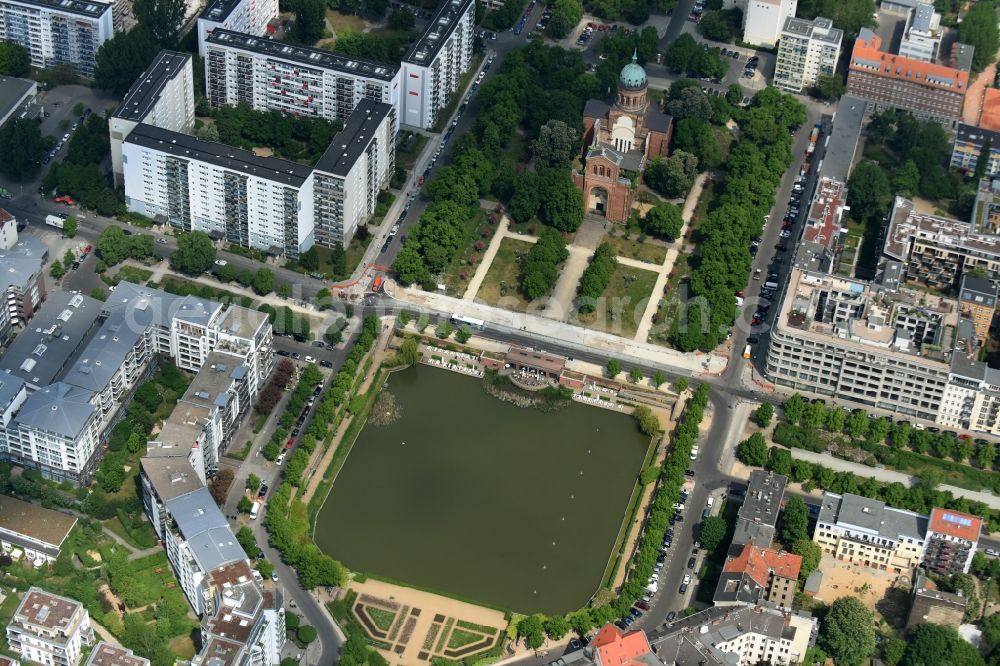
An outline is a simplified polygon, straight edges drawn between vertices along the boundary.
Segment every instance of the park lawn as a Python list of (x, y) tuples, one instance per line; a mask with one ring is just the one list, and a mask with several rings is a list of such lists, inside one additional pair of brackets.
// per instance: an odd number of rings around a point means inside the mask
[[(480, 257), (485, 250), (479, 251), (474, 248), (476, 241), (482, 240), (486, 248), (489, 244), (492, 236), (496, 231), (497, 225), (489, 223), (487, 211), (476, 208), (473, 213), (465, 228), (465, 235), (457, 252), (449, 265), (445, 270), (446, 276), (444, 280), (447, 294), (459, 297), (463, 296), (468, 283), (475, 272), (477, 264), (470, 263), (471, 257), (476, 256)], [(482, 230), (489, 230), (489, 234), (483, 237)]]
[(193, 658), (195, 654), (195, 647), (190, 635), (178, 635), (171, 639), (168, 644), (169, 649), (171, 654), (185, 660), (189, 660)]
[(581, 325), (605, 331), (628, 338), (634, 338), (647, 301), (651, 296), (657, 277), (657, 273), (619, 264), (608, 286), (602, 296), (604, 307), (598, 307), (594, 312), (577, 314)]
[(615, 251), (618, 256), (634, 259), (658, 266), (662, 265), (666, 258), (667, 248), (662, 245), (643, 242), (633, 238), (626, 238), (622, 236), (609, 236), (604, 239)]
[(519, 291), (520, 257), (530, 251), (533, 244), (529, 242), (510, 238), (503, 238), (491, 265), (476, 295), (477, 298), (491, 305), (498, 305), (503, 298), (503, 308), (520, 312), (526, 311), (529, 302)]
[(335, 10), (327, 9), (325, 18), (328, 27), (332, 29), (336, 34), (344, 31), (359, 32), (363, 30), (365, 26), (365, 22), (360, 16), (345, 14)]

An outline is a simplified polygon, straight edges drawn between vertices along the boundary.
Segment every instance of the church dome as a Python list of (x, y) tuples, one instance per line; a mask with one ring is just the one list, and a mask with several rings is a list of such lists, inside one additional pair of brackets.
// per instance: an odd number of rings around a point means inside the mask
[(624, 66), (621, 71), (619, 77), (619, 83), (622, 88), (633, 90), (637, 90), (645, 88), (647, 84), (647, 76), (643, 67), (637, 63), (637, 53), (633, 54), (632, 62)]

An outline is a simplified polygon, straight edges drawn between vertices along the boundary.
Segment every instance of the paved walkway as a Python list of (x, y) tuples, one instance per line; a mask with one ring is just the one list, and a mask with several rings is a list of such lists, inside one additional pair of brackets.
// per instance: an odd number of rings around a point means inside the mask
[[(668, 248), (665, 259), (658, 270), (658, 276), (634, 337), (635, 341), (646, 342), (653, 324), (653, 319), (656, 313), (669, 276), (679, 253), (678, 246), (683, 246), (690, 229), (690, 222), (701, 196), (705, 184), (708, 178), (707, 173), (702, 172), (696, 179), (685, 201), (682, 211), (683, 224), (677, 243)], [(622, 257), (618, 257), (619, 263), (631, 264)], [(649, 270), (649, 263), (635, 266)]]
[(589, 264), (589, 260), (604, 237), (607, 225), (588, 215), (581, 225), (573, 244), (569, 246), (569, 255), (558, 277), (548, 305), (545, 309), (546, 316), (565, 322), (575, 311), (573, 303), (583, 273)]
[(501, 219), (496, 232), (493, 237), (463, 295), (464, 300), (473, 300), (477, 294), (505, 237), (530, 243), (536, 243), (538, 237), (509, 231), (509, 219), (505, 214)]
[(105, 641), (113, 645), (118, 646), (122, 645), (120, 641), (104, 627), (92, 618), (92, 622), (91, 623), (96, 633)]
[[(843, 460), (826, 453), (817, 453), (801, 449), (794, 448), (790, 450), (793, 459), (802, 459), (816, 464), (820, 464), (835, 471), (847, 471), (863, 478), (874, 478), (878, 481), (887, 483), (898, 482), (909, 487), (917, 481), (915, 477), (894, 470), (870, 467), (866, 465)], [(995, 509), (1000, 509), (1000, 497), (990, 493), (974, 491), (949, 485), (941, 484), (938, 489), (950, 492), (955, 496), (981, 502)]]

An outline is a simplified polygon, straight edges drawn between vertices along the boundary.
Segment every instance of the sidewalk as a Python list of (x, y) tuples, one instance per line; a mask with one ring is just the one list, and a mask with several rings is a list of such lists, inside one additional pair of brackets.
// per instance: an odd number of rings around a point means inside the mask
[[(803, 449), (791, 448), (792, 459), (800, 459), (825, 466), (835, 471), (843, 471), (850, 472), (862, 478), (874, 478), (878, 481), (887, 483), (898, 482), (908, 487), (912, 486), (916, 481), (915, 477), (896, 471), (887, 469), (870, 467), (866, 465), (843, 460), (828, 454), (811, 452)], [(954, 496), (984, 503), (994, 509), (1000, 509), (1000, 497), (990, 493), (974, 491), (949, 485), (941, 484), (939, 490), (951, 492)]]

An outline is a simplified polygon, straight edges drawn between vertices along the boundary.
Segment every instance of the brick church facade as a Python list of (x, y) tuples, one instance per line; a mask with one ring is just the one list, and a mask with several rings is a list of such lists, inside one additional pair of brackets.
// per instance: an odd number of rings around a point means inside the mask
[(583, 194), (585, 212), (592, 214), (603, 215), (608, 221), (624, 223), (628, 220), (632, 207), (634, 191), (633, 181), (637, 182), (649, 161), (659, 156), (668, 156), (672, 124), (672, 119), (664, 113), (657, 103), (650, 103), (647, 97), (647, 79), (645, 71), (637, 62), (637, 58), (634, 54), (632, 62), (626, 65), (620, 73), (616, 98), (613, 106), (601, 100), (589, 100), (585, 106), (583, 119), (584, 135), (583, 173), (574, 173), (574, 182)]

